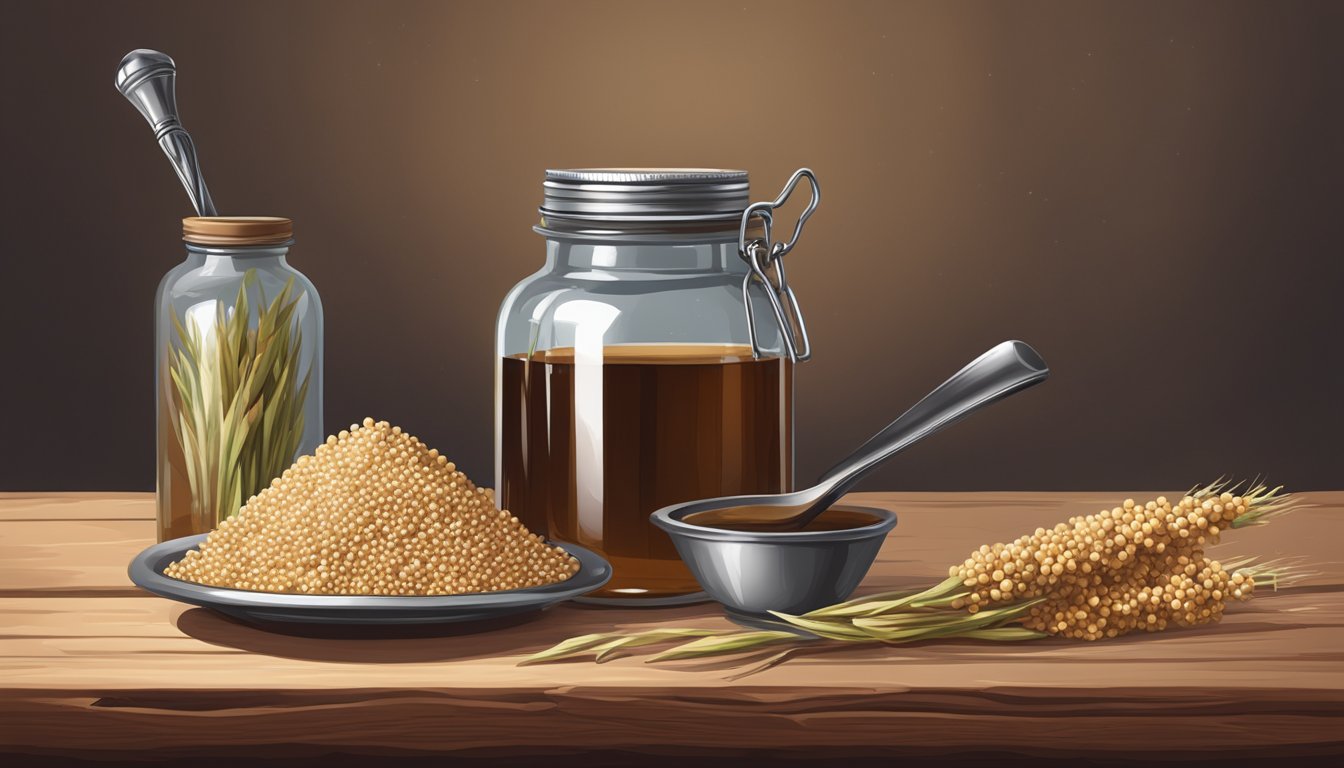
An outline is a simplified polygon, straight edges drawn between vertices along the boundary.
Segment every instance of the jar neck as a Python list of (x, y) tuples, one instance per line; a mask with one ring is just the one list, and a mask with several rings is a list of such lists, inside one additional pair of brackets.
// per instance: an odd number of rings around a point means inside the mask
[(188, 254), (188, 260), (196, 263), (207, 269), (212, 268), (227, 269), (234, 268), (242, 270), (287, 265), (286, 257), (291, 244), (238, 247), (228, 247), (185, 243)]
[(747, 267), (737, 254), (736, 244), (731, 242), (709, 243), (671, 242), (667, 243), (607, 244), (547, 238), (547, 266), (556, 269), (582, 271), (624, 271), (690, 273), (739, 272)]

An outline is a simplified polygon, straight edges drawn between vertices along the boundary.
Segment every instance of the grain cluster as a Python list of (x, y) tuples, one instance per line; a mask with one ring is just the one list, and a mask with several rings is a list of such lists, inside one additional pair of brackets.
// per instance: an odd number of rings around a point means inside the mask
[(1248, 500), (1228, 492), (1204, 497), (1186, 496), (1173, 506), (1164, 496), (1140, 505), (1130, 498), (1119, 506), (1025, 535), (1012, 542), (982, 546), (965, 561), (948, 572), (970, 591), (951, 603), (973, 613), (983, 608), (1039, 599), (1022, 621), (1025, 628), (1085, 640), (1114, 637), (1136, 630), (1161, 631), (1170, 625), (1186, 627), (1218, 621), (1228, 600), (1250, 598), (1255, 580), (1245, 573), (1228, 573), (1221, 564), (1205, 555), (1205, 546), (1216, 543), (1221, 530), (1249, 510)]
[(340, 595), (448, 595), (526, 588), (564, 581), (579, 570), (577, 560), (530, 532), (510, 512), (496, 509), (492, 490), (478, 487), (441, 454), (397, 427), (369, 419), (329, 438), (314, 454), (300, 459), (217, 527), (198, 548), (164, 570), (169, 577), (215, 586), (267, 592)]

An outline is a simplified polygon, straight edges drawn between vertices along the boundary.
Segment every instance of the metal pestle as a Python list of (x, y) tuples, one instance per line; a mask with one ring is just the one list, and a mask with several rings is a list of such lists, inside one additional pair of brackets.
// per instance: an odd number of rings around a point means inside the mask
[(175, 95), (176, 68), (173, 59), (162, 52), (146, 49), (136, 49), (127, 54), (121, 61), (116, 77), (116, 87), (136, 108), (152, 126), (159, 144), (172, 163), (199, 216), (218, 216), (217, 212), (203, 178), (193, 140), (181, 124), (178, 114)]

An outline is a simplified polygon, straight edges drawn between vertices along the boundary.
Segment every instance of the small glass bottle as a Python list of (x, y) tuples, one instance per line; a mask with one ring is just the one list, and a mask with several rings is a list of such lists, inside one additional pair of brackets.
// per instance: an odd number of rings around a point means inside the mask
[(743, 214), (749, 205), (747, 172), (693, 169), (588, 169), (547, 171), (540, 233), (546, 238), (546, 265), (513, 288), (502, 303), (497, 328), (496, 411), (496, 500), (534, 531), (598, 550), (613, 564), (613, 580), (587, 600), (611, 603), (667, 604), (698, 599), (699, 588), (666, 535), (649, 523), (649, 515), (662, 506), (704, 497), (788, 491), (792, 483), (793, 361), (763, 285), (749, 290), (752, 267), (738, 250), (750, 223), (756, 236), (761, 222)]
[(313, 452), (322, 439), (322, 368), (323, 322), (320, 299), (312, 283), (285, 260), (293, 241), (291, 220), (271, 217), (193, 217), (182, 220), (187, 259), (164, 275), (156, 297), (157, 531), (159, 541), (210, 531), (303, 454)]

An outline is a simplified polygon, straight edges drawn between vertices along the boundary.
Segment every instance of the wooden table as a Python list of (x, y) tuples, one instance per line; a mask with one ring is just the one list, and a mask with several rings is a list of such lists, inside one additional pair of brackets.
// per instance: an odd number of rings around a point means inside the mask
[[(1301, 494), (1312, 506), (1262, 528), (1230, 532), (1221, 553), (1302, 556), (1313, 574), (1298, 584), (1232, 607), (1221, 625), (1092, 643), (1051, 639), (1022, 644), (955, 642), (854, 650), (800, 658), (735, 682), (721, 660), (647, 665), (642, 658), (518, 667), (519, 658), (572, 635), (615, 628), (728, 625), (712, 605), (665, 609), (600, 609), (561, 605), (527, 624), (476, 634), (393, 638), (303, 637), (271, 633), (143, 593), (126, 580), (126, 564), (153, 537), (152, 500), (148, 494), (0, 494), (0, 756), (25, 756), (18, 764), (76, 758), (280, 757), (337, 760), (376, 755), (508, 756), (514, 765), (545, 755), (584, 753), (590, 764), (684, 762), (731, 764), (748, 752), (785, 762), (824, 756), (862, 765), (864, 756), (1002, 757), (1006, 755), (1171, 758), (1326, 757), (1344, 753), (1344, 566), (1344, 492)], [(869, 591), (932, 582), (974, 547), (1097, 509), (1132, 493), (857, 494), (853, 500), (895, 508), (902, 516), (862, 589)]]

